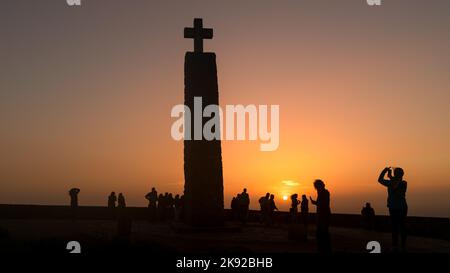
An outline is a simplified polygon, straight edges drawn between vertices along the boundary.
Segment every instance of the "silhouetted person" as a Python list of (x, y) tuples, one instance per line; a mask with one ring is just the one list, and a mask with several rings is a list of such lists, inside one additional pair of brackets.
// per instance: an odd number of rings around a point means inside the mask
[(375, 214), (375, 212), (370, 203), (366, 203), (366, 205), (362, 208), (361, 212), (362, 220), (362, 224), (363, 228), (368, 229), (370, 230), (374, 228)]
[(237, 194), (235, 200), (235, 208), (236, 216), (236, 220), (239, 221), (241, 220), (242, 208), (242, 199), (241, 194)]
[(158, 211), (158, 217), (160, 221), (164, 220), (165, 218), (165, 198), (163, 194), (160, 194), (158, 197), (158, 201), (157, 205)]
[(267, 222), (268, 206), (270, 197), (270, 193), (266, 193), (266, 195), (261, 197), (258, 201), (260, 206), (260, 222), (262, 223)]
[(175, 217), (175, 221), (177, 221), (178, 222), (181, 218), (182, 202), (179, 194), (176, 194), (175, 198), (174, 199), (174, 203)]
[(72, 208), (77, 208), (78, 206), (78, 195), (80, 191), (81, 190), (77, 188), (73, 188), (69, 190), (70, 200), (70, 204)]
[(116, 196), (115, 192), (111, 192), (111, 193), (108, 197), (108, 208), (113, 209), (116, 207), (117, 196)]
[(238, 217), (238, 201), (237, 197), (233, 197), (231, 201), (231, 204), (232, 220), (236, 220)]
[(180, 220), (184, 220), (185, 218), (185, 202), (184, 195), (181, 195), (180, 198), (180, 202), (179, 200), (180, 206)]
[(301, 215), (302, 221), (304, 225), (306, 230), (307, 230), (309, 214), (309, 202), (305, 194), (302, 195), (301, 208)]
[(118, 198), (118, 208), (125, 208), (126, 206), (125, 198), (123, 194), (121, 193), (119, 193)]
[(295, 194), (291, 195), (291, 200), (290, 217), (290, 222), (293, 224), (297, 222), (298, 206), (299, 205), (298, 194)]
[(170, 200), (169, 199), (169, 193), (167, 192), (165, 192), (163, 199), (164, 200), (163, 203), (163, 207), (164, 213), (163, 211), (164, 217), (164, 219), (167, 220), (169, 219), (168, 209)]
[(157, 207), (158, 195), (156, 189), (153, 187), (151, 191), (152, 192), (147, 193), (145, 197), (148, 201), (149, 217), (150, 219), (148, 220), (152, 221), (156, 219), (157, 217)]
[(70, 198), (71, 216), (72, 220), (75, 221), (78, 217), (77, 218), (78, 204), (78, 195), (80, 191), (81, 190), (77, 188), (73, 188), (68, 191)]
[(156, 210), (157, 205), (158, 197), (156, 189), (153, 187), (151, 191), (152, 192), (147, 193), (145, 197), (149, 202), (148, 204), (148, 208), (155, 208)]
[[(381, 184), (387, 187), (388, 193), (387, 206), (389, 210), (392, 228), (392, 240), (394, 251), (398, 251), (398, 238), (400, 234), (401, 240), (401, 247), (404, 252), (406, 245), (406, 236), (407, 238), (405, 223), (407, 215), (408, 208), (406, 198), (407, 182), (403, 180), (404, 172), (402, 168), (395, 168), (393, 177), (392, 175), (392, 168), (385, 168), (380, 174), (378, 181)], [(385, 179), (386, 173), (389, 179)]]
[(243, 191), (240, 196), (240, 202), (239, 200), (240, 208), (240, 218), (241, 222), (245, 224), (247, 221), (249, 208), (250, 200), (246, 187), (245, 189), (244, 187)]
[(274, 221), (273, 222), (274, 215), (274, 211), (279, 209), (276, 206), (274, 199), (274, 195), (272, 194), (271, 193), (268, 203), (268, 209), (267, 222), (265, 222), (269, 225), (272, 225)]
[(167, 198), (166, 203), (167, 204), (166, 209), (166, 213), (168, 220), (172, 220), (174, 216), (174, 199), (172, 194), (170, 193), (169, 193), (166, 198)]
[(330, 203), (330, 194), (328, 190), (326, 190), (325, 185), (323, 181), (318, 179), (314, 182), (314, 186), (317, 191), (317, 199), (313, 200), (310, 196), (311, 203), (317, 207), (316, 211), (317, 225), (316, 235), (318, 248), (319, 253), (331, 253), (331, 244), (329, 230), (330, 218), (331, 214)]

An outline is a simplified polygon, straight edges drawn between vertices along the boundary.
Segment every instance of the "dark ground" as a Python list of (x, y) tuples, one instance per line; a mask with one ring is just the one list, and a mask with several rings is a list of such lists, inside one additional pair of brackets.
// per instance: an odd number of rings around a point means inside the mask
[[(309, 227), (307, 241), (294, 242), (288, 239), (288, 225), (279, 225), (269, 227), (256, 223), (250, 223), (238, 231), (234, 230), (226, 231), (212, 231), (204, 233), (198, 233), (186, 231), (177, 232), (169, 223), (151, 223), (147, 221), (139, 220), (133, 221), (129, 243), (117, 239), (117, 222), (110, 220), (50, 220), (2, 219), (0, 223), (0, 252), (68, 252), (65, 245), (70, 241), (80, 241), (83, 253), (114, 250), (127, 250), (144, 252), (197, 253), (312, 253), (316, 252), (314, 233), (314, 226)], [(390, 234), (353, 228), (332, 227), (331, 232), (333, 251), (339, 253), (367, 253), (366, 246), (367, 242), (375, 240), (380, 242), (383, 252), (390, 252)], [(446, 240), (411, 236), (408, 239), (407, 253), (450, 253), (450, 241)]]

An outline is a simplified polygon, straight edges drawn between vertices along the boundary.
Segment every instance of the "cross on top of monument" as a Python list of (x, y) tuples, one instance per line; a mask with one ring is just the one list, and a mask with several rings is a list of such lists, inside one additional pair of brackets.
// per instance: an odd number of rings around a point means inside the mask
[(195, 18), (194, 21), (194, 27), (192, 28), (185, 28), (184, 31), (184, 38), (193, 38), (194, 40), (194, 52), (200, 53), (203, 52), (203, 39), (212, 39), (213, 37), (213, 29), (209, 28), (203, 28), (203, 23), (201, 18)]

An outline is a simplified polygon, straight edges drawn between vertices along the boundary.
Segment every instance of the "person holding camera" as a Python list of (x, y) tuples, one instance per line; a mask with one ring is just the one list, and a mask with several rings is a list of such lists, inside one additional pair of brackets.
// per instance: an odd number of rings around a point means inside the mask
[[(398, 251), (399, 236), (401, 239), (401, 250), (405, 252), (406, 242), (406, 229), (405, 224), (407, 215), (408, 207), (406, 199), (407, 182), (403, 180), (404, 172), (402, 168), (398, 168), (386, 167), (381, 173), (379, 177), (378, 182), (387, 188), (388, 193), (387, 204), (389, 211), (391, 221), (393, 250)], [(385, 178), (387, 173), (387, 179)]]

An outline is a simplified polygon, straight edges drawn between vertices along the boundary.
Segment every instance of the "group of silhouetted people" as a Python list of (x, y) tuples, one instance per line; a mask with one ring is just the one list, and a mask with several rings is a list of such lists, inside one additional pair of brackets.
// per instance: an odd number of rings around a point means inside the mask
[[(145, 199), (148, 199), (149, 217), (150, 220), (181, 220), (183, 211), (184, 195), (180, 196), (178, 193), (174, 198), (171, 193), (159, 194), (158, 196), (156, 189), (152, 188), (151, 192), (145, 195)], [(108, 197), (108, 208), (113, 209), (117, 208), (121, 209), (126, 207), (126, 202), (123, 193), (121, 193), (117, 196), (115, 192), (111, 192), (111, 193)], [(78, 207), (78, 194), (80, 193), (80, 189), (76, 188), (69, 189), (70, 202), (70, 206), (74, 209)]]
[[(330, 194), (326, 188), (324, 182), (318, 179), (314, 182), (314, 186), (317, 192), (317, 199), (313, 200), (311, 196), (310, 199), (311, 203), (317, 207), (316, 213), (317, 225), (316, 234), (318, 249), (319, 252), (323, 253), (327, 253), (331, 252), (331, 244), (329, 230), (331, 212), (330, 205)], [(250, 199), (246, 188), (244, 188), (243, 192), (232, 198), (231, 207), (233, 218), (242, 222), (242, 223), (246, 223), (249, 209)], [(274, 223), (274, 211), (278, 209), (275, 203), (275, 194), (268, 193), (258, 200), (260, 207), (260, 222), (268, 226), (272, 226)], [(298, 194), (293, 194), (291, 197), (290, 220), (292, 224), (298, 222), (298, 207), (300, 204), (301, 215), (302, 221), (307, 229), (309, 209), (309, 202), (306, 195), (302, 195), (302, 201), (298, 200)]]
[[(242, 192), (233, 197), (231, 201), (231, 208), (233, 219), (237, 220), (244, 224), (247, 222), (250, 202), (250, 198), (245, 187)], [(261, 214), (260, 217), (260, 221), (269, 225), (273, 225), (273, 212), (278, 209), (275, 204), (274, 198), (274, 194), (267, 193), (266, 196), (261, 197), (258, 201), (260, 205), (260, 210)]]
[(118, 198), (115, 193), (116, 192), (111, 192), (111, 193), (108, 197), (108, 208), (113, 209), (115, 209), (116, 207), (116, 201), (117, 203), (117, 208), (124, 208), (126, 207), (126, 204), (124, 195), (121, 193), (119, 193)]
[(248, 214), (250, 202), (250, 198), (246, 188), (244, 188), (242, 192), (235, 197), (232, 198), (231, 205), (231, 209), (233, 217), (233, 219), (238, 220), (242, 223), (244, 224), (247, 222), (248, 218)]
[[(120, 208), (125, 208), (126, 206), (125, 198), (123, 194), (121, 193), (120, 192), (118, 196), (116, 196), (115, 192), (111, 192), (111, 193), (108, 197), (108, 208), (112, 208), (112, 209), (116, 208), (116, 201), (117, 203), (117, 207)], [(78, 188), (73, 188), (69, 190), (70, 201), (70, 205), (73, 209), (78, 207), (78, 194), (80, 193), (80, 189)]]
[(149, 218), (151, 221), (158, 220), (162, 221), (169, 220), (173, 220), (178, 221), (183, 218), (184, 196), (177, 194), (173, 197), (172, 193), (158, 194), (155, 188), (152, 188), (151, 192), (147, 193), (144, 197), (148, 200)]
[[(295, 224), (299, 222), (300, 219), (306, 228), (308, 224), (309, 212), (309, 201), (306, 196), (307, 195), (302, 194), (302, 201), (298, 200), (298, 194), (294, 194), (290, 196), (291, 202), (290, 215), (289, 220), (291, 224)], [(298, 212), (298, 207), (300, 204), (300, 215), (301, 217), (299, 218)]]
[[(408, 206), (406, 200), (407, 182), (403, 180), (404, 172), (402, 168), (388, 168), (383, 169), (379, 177), (378, 182), (387, 188), (388, 197), (387, 200), (391, 222), (393, 251), (399, 250), (399, 237), (401, 250), (405, 251), (406, 243), (406, 219), (408, 210)], [(290, 222), (295, 223), (299, 222), (298, 211), (299, 204), (301, 220), (307, 229), (309, 209), (309, 201), (316, 206), (316, 234), (318, 250), (321, 253), (331, 253), (331, 243), (329, 229), (331, 213), (330, 204), (330, 192), (325, 188), (325, 184), (322, 180), (316, 179), (313, 184), (318, 196), (315, 201), (311, 196), (308, 201), (306, 195), (302, 195), (302, 201), (298, 200), (298, 194), (291, 195)], [(154, 187), (145, 197), (148, 201), (149, 215), (150, 220), (173, 220), (177, 221), (183, 218), (184, 197), (177, 194), (174, 198), (172, 193), (158, 194)], [(250, 198), (245, 187), (242, 192), (233, 197), (231, 203), (231, 208), (234, 220), (239, 220), (243, 224), (247, 223), (250, 202)], [(278, 209), (275, 203), (275, 195), (268, 193), (258, 200), (260, 207), (260, 222), (270, 226), (274, 224), (274, 211)], [(361, 212), (363, 227), (369, 229), (374, 229), (375, 212), (370, 203), (366, 203)], [(117, 197), (114, 191), (108, 196), (108, 207), (112, 209), (117, 208), (126, 208), (125, 197), (121, 192)], [(73, 209), (78, 207), (78, 195), (81, 189), (73, 188), (69, 190), (70, 200), (70, 205)]]
[(264, 223), (268, 226), (269, 226), (273, 225), (274, 221), (274, 211), (278, 209), (275, 203), (275, 196), (274, 194), (266, 193), (266, 195), (262, 197), (260, 197), (258, 201), (260, 206), (260, 222)]

